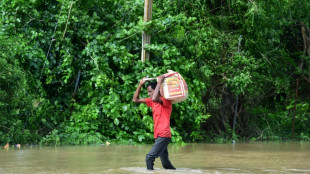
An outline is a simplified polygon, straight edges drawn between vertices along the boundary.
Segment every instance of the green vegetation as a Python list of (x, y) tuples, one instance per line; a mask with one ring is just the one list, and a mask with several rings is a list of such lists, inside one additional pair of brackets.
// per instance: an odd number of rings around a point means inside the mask
[[(49, 1), (37, 0), (26, 1), (20, 0), (2, 0), (0, 8), (0, 143), (39, 143), (44, 145), (57, 144), (95, 144), (113, 141), (120, 143), (153, 143), (153, 122), (150, 109), (143, 105), (134, 104), (131, 100), (139, 80), (144, 76), (155, 77), (170, 69), (180, 72), (189, 85), (189, 97), (186, 101), (173, 106), (171, 125), (174, 143), (189, 142), (212, 142), (223, 143), (233, 139), (250, 141), (273, 140), (286, 140), (291, 138), (295, 107), (296, 87), (298, 87), (294, 134), (295, 140), (310, 140), (310, 29), (310, 1), (306, 0), (268, 0), (264, 1), (230, 0), (225, 1), (205, 0), (154, 0), (152, 21), (143, 24), (144, 0), (117, 0), (93, 1), (53, 0)], [(150, 62), (140, 62), (142, 30), (152, 34), (151, 43), (146, 49), (151, 53)], [(232, 138), (235, 109), (237, 114), (235, 136)], [(238, 45), (239, 40), (241, 46), (238, 52)]]

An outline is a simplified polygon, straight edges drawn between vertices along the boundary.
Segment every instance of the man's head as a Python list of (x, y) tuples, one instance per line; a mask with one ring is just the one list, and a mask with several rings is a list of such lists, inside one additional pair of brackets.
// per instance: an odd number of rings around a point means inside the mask
[(157, 85), (157, 83), (158, 82), (154, 81), (147, 84), (147, 91), (150, 98), (152, 98), (153, 94), (154, 91)]

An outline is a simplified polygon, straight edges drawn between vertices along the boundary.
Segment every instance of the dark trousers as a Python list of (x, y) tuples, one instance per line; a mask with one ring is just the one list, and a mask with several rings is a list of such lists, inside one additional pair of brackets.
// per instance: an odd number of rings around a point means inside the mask
[(155, 158), (160, 157), (162, 164), (163, 168), (168, 169), (175, 169), (171, 163), (168, 157), (168, 152), (167, 147), (171, 140), (171, 138), (159, 137), (155, 140), (155, 142), (150, 151), (146, 156), (146, 161), (147, 169), (150, 170), (154, 170), (153, 165), (154, 167), (154, 164)]

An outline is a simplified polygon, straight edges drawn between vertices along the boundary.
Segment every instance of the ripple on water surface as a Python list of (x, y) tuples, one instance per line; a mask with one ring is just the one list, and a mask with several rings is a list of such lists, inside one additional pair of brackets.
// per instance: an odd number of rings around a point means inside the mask
[(155, 168), (155, 170), (151, 171), (152, 170), (148, 170), (144, 167), (124, 167), (126, 168), (121, 168), (117, 171), (112, 169), (109, 171), (112, 173), (133, 173), (140, 174), (138, 173), (155, 174), (162, 174), (160, 173), (167, 174), (229, 174), (227, 173), (232, 174), (238, 173), (239, 174), (260, 173), (271, 173), (276, 174), (280, 173), (287, 174), (295, 173), (302, 174), (309, 174), (310, 170), (292, 169), (284, 169), (281, 171), (277, 170), (265, 169), (256, 169), (258, 168), (251, 170), (250, 168), (249, 170), (233, 168), (220, 168), (200, 169), (183, 168), (179, 168), (176, 170), (167, 170), (159, 168)]
[(128, 167), (126, 168), (119, 168), (122, 170), (128, 171), (134, 173), (157, 173), (174, 174), (190, 174), (188, 173), (195, 174), (203, 174), (204, 172), (202, 170), (198, 169), (182, 168), (180, 168), (176, 170), (169, 170), (157, 168), (154, 169), (156, 170), (148, 170), (144, 167)]

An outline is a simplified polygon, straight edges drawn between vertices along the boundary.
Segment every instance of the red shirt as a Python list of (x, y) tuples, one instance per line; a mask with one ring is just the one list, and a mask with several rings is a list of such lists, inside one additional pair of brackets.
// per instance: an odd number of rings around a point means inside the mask
[(162, 137), (166, 137), (171, 138), (170, 123), (170, 118), (172, 110), (172, 104), (170, 100), (167, 100), (162, 97), (161, 96), (161, 100), (163, 101), (163, 104), (162, 104), (152, 101), (152, 99), (148, 98), (145, 99), (147, 106), (152, 108), (153, 113), (154, 129), (154, 136), (155, 140), (158, 136)]

